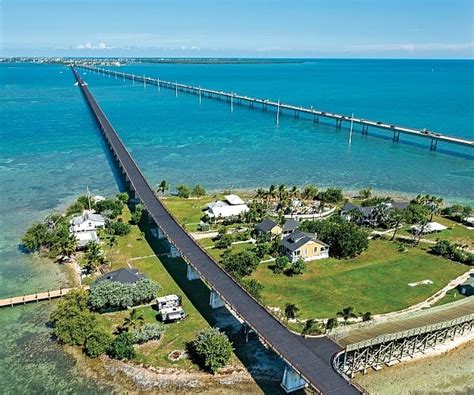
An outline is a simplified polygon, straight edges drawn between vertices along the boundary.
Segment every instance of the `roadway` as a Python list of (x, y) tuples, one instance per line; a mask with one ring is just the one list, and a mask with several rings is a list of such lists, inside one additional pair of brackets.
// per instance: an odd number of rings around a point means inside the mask
[(157, 197), (114, 129), (88, 89), (87, 85), (82, 79), (74, 68), (71, 68), (112, 152), (136, 196), (140, 199), (155, 222), (180, 252), (187, 263), (191, 265), (200, 275), (202, 280), (206, 283), (222, 297), (230, 308), (235, 312), (252, 328), (262, 341), (272, 349), (306, 380), (311, 387), (319, 392), (329, 394), (358, 394), (362, 392), (335, 371), (332, 365), (332, 357), (342, 349), (334, 342), (327, 337), (315, 338), (308, 340), (291, 332), (262, 305), (251, 296), (206, 253), (178, 223), (162, 204)]

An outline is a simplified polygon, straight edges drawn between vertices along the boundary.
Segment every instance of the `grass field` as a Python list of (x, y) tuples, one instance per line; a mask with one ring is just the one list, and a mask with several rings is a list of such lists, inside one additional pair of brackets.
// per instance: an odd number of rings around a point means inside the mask
[[(414, 248), (404, 253), (398, 252), (396, 244), (379, 240), (370, 242), (369, 250), (357, 258), (349, 260), (337, 260), (332, 258), (308, 263), (308, 271), (300, 276), (289, 277), (283, 274), (275, 275), (270, 269), (271, 264), (262, 264), (252, 276), (264, 286), (263, 297), (266, 304), (279, 307), (283, 309), (286, 303), (295, 303), (300, 309), (301, 318), (315, 318), (332, 317), (344, 307), (353, 306), (357, 313), (369, 311), (373, 314), (400, 310), (424, 300), (444, 286), (452, 279), (468, 270), (468, 267), (428, 254), (420, 248)], [(430, 279), (434, 284), (411, 287), (407, 283), (420, 281)]]
[[(157, 367), (181, 366), (191, 369), (198, 369), (187, 358), (173, 363), (167, 359), (167, 355), (174, 350), (183, 350), (186, 343), (194, 339), (197, 332), (210, 326), (167, 270), (173, 270), (182, 277), (186, 270), (185, 263), (180, 260), (163, 257), (158, 258), (148, 242), (142, 236), (139, 227), (134, 225), (128, 235), (118, 238), (118, 245), (111, 248), (104, 246), (108, 259), (111, 263), (111, 271), (123, 267), (129, 267), (128, 262), (133, 267), (138, 269), (150, 279), (159, 283), (162, 288), (159, 295), (176, 294), (182, 296), (183, 307), (187, 314), (187, 318), (180, 322), (166, 324), (166, 330), (160, 342), (153, 342), (137, 347), (137, 361)], [(109, 329), (113, 330), (121, 323), (128, 314), (128, 310), (101, 315), (108, 320)], [(206, 311), (208, 297), (206, 288), (199, 282), (189, 282), (188, 287), (194, 288), (193, 292), (198, 295), (202, 295), (206, 302), (202, 308)], [(146, 322), (156, 322), (157, 311), (150, 306), (140, 308), (144, 313)], [(130, 211), (126, 207), (122, 217), (125, 223), (130, 217)]]
[[(448, 240), (452, 242), (457, 243), (461, 245), (467, 245), (469, 249), (474, 249), (474, 231), (467, 228), (463, 225), (459, 223), (446, 218), (434, 215), (433, 221), (441, 224), (449, 228), (441, 232), (423, 236), (424, 239), (432, 240), (434, 241), (438, 239), (441, 240)], [(406, 236), (408, 235), (412, 236), (408, 225), (399, 234)]]

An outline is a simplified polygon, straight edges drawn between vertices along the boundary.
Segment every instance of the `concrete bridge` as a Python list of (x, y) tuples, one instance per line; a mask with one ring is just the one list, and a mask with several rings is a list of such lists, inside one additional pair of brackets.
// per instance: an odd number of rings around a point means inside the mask
[(435, 152), (439, 141), (448, 144), (474, 148), (474, 141), (467, 139), (448, 135), (432, 131), (395, 125), (379, 121), (368, 120), (356, 117), (323, 111), (310, 107), (310, 108), (283, 103), (266, 99), (261, 99), (240, 95), (233, 92), (225, 92), (173, 82), (142, 76), (106, 69), (88, 66), (80, 64), (76, 66), (98, 74), (112, 76), (117, 79), (130, 80), (134, 83), (142, 83), (146, 88), (146, 84), (174, 90), (177, 97), (178, 91), (198, 95), (200, 101), (205, 97), (228, 101), (232, 112), (234, 104), (246, 104), (251, 108), (259, 108), (265, 111), (270, 109), (275, 111), (277, 125), (279, 122), (280, 116), (284, 111), (298, 119), (302, 114), (311, 119), (317, 124), (321, 118), (335, 122), (336, 128), (341, 129), (343, 125), (349, 127), (351, 135), (356, 124), (360, 127), (360, 133), (367, 136), (370, 128), (382, 131), (389, 135), (395, 143), (400, 142), (400, 135), (412, 136), (429, 141), (429, 149)]
[(189, 265), (188, 276), (190, 280), (199, 278), (211, 288), (210, 305), (214, 308), (225, 306), (258, 335), (259, 339), (281, 357), (287, 364), (282, 381), (282, 386), (287, 393), (308, 387), (319, 393), (332, 394), (358, 394), (364, 391), (355, 384), (339, 374), (332, 366), (332, 357), (343, 349), (326, 336), (307, 340), (289, 331), (278, 319), (253, 297), (212, 259), (207, 253), (177, 221), (161, 202), (149, 184), (110, 123), (90, 92), (86, 83), (79, 75), (76, 70), (71, 68), (89, 106), (98, 123), (111, 152), (127, 183), (127, 187), (134, 196), (142, 202), (149, 216), (160, 229), (160, 235), (171, 243), (171, 256), (176, 257), (181, 256)]

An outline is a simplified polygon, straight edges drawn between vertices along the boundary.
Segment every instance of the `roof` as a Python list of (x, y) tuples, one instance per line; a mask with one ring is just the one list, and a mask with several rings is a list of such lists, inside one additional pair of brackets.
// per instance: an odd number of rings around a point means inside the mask
[(276, 225), (277, 227), (277, 223), (270, 219), (264, 219), (263, 221), (256, 225), (256, 229), (257, 229), (263, 232), (268, 232), (272, 230)]
[(227, 195), (224, 197), (227, 202), (231, 205), (242, 205), (246, 203), (238, 196), (234, 194), (230, 194), (232, 195)]
[(282, 228), (283, 232), (290, 232), (295, 230), (299, 228), (300, 225), (299, 222), (293, 219), (289, 219), (284, 223)]
[(95, 230), (90, 230), (92, 231), (88, 231), (73, 233), (76, 238), (79, 246), (84, 247), (90, 242), (93, 241), (98, 242), (100, 241)]
[(424, 233), (428, 233), (437, 231), (441, 231), (447, 229), (447, 227), (437, 222), (428, 222), (424, 227), (420, 225), (415, 225), (411, 226), (411, 229), (416, 230), (414, 231), (419, 232), (421, 231)]
[(118, 282), (126, 284), (132, 284), (145, 278), (142, 274), (139, 273), (138, 269), (122, 268), (117, 270), (107, 273), (96, 280), (96, 284), (103, 281), (111, 281)]
[(291, 251), (295, 251), (297, 250), (306, 244), (311, 241), (316, 242), (324, 246), (329, 246), (321, 241), (317, 239), (315, 235), (299, 231), (295, 231), (289, 235), (282, 239), (281, 245)]
[(391, 202), (390, 205), (393, 208), (398, 210), (402, 210), (408, 207), (410, 203), (408, 202)]

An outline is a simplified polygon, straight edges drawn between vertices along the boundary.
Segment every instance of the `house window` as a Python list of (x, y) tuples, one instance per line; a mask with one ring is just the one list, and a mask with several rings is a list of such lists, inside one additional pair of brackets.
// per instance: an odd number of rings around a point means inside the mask
[(307, 253), (307, 249), (304, 250), (304, 254), (306, 257)]
[(300, 255), (300, 251), (298, 250), (296, 250), (295, 253), (296, 256), (299, 256)]
[(318, 252), (318, 248), (316, 245), (314, 248), (314, 253), (317, 253)]

